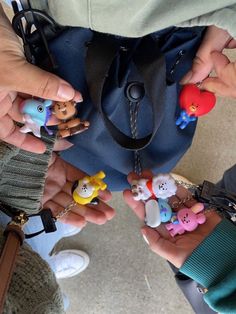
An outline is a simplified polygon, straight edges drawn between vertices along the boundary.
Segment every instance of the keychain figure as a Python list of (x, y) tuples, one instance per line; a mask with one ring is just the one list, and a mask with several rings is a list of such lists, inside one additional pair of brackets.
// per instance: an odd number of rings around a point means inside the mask
[(23, 114), (24, 126), (20, 128), (20, 132), (25, 133), (31, 132), (37, 137), (41, 137), (40, 130), (41, 127), (43, 126), (50, 136), (54, 133), (52, 131), (48, 129), (46, 125), (51, 116), (51, 112), (50, 107), (52, 105), (52, 101), (51, 100), (47, 100), (41, 101), (33, 99), (29, 99), (24, 101), (23, 101), (20, 106), (20, 112)]
[(184, 129), (191, 121), (195, 121), (197, 117), (204, 115), (211, 111), (214, 107), (216, 102), (216, 97), (212, 92), (199, 90), (200, 88), (193, 84), (186, 84), (182, 89), (180, 93), (179, 100), (181, 110), (180, 115), (176, 121), (176, 125), (180, 127), (180, 129)]
[(163, 222), (169, 221), (172, 215), (172, 210), (165, 199), (175, 194), (177, 190), (177, 185), (176, 187), (175, 180), (168, 174), (160, 174), (155, 176), (151, 179), (144, 179), (134, 180), (131, 184), (131, 191), (133, 195), (134, 200), (138, 201), (140, 200), (145, 201), (145, 221), (147, 225), (153, 228), (157, 227)]
[(131, 184), (131, 191), (133, 195), (134, 200), (138, 201), (141, 200), (145, 201), (151, 198), (155, 199), (160, 198), (165, 199), (175, 194), (177, 189), (177, 187), (175, 183), (175, 180), (168, 174), (160, 174), (155, 176), (154, 175), (152, 179), (145, 179), (143, 178), (138, 180), (134, 180)]
[(107, 188), (107, 184), (102, 181), (105, 177), (105, 172), (101, 171), (99, 172), (93, 176), (85, 176), (84, 178), (77, 180), (74, 184), (72, 188), (72, 195), (75, 202), (82, 205), (90, 204), (97, 205), (99, 201), (97, 197), (99, 193), (99, 190), (104, 190)]
[(145, 204), (145, 223), (150, 227), (155, 228), (157, 227), (162, 223), (170, 221), (172, 216), (172, 210), (168, 203), (164, 200), (162, 199), (158, 199), (158, 201), (153, 199), (149, 199)]
[(62, 121), (58, 126), (59, 130), (57, 134), (59, 138), (63, 138), (77, 134), (82, 132), (88, 129), (89, 125), (89, 121), (82, 121), (78, 118), (74, 118), (77, 113), (76, 107), (76, 103), (73, 101), (68, 101), (66, 102), (55, 102), (52, 106), (52, 112), (55, 116), (58, 119)]
[(199, 224), (203, 224), (206, 220), (206, 216), (202, 213), (201, 213), (204, 209), (204, 205), (201, 203), (197, 203), (190, 208), (184, 208), (179, 210), (173, 218), (173, 222), (169, 223), (165, 225), (166, 228), (169, 232), (172, 237), (173, 237), (178, 234), (184, 234), (186, 230), (187, 231), (193, 231), (197, 228)]

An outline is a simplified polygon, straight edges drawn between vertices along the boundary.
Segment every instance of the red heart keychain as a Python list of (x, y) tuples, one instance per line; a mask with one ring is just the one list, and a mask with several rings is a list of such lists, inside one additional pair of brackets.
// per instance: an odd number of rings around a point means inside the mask
[(216, 97), (212, 92), (200, 90), (196, 85), (192, 84), (186, 84), (182, 89), (180, 93), (179, 99), (180, 107), (182, 110), (179, 117), (176, 122), (176, 125), (179, 125), (181, 129), (185, 128), (189, 122), (196, 120), (196, 117), (204, 115), (211, 111), (214, 107), (216, 102)]

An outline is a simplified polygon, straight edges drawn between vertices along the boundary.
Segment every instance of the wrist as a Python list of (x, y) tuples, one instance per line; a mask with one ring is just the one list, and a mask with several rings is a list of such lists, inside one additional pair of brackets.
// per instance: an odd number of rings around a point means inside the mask
[(234, 268), (236, 256), (236, 227), (229, 220), (223, 219), (208, 236), (193, 252), (187, 259), (180, 269), (180, 271), (202, 285), (207, 288), (215, 284), (225, 277), (226, 274), (231, 272), (232, 268)]

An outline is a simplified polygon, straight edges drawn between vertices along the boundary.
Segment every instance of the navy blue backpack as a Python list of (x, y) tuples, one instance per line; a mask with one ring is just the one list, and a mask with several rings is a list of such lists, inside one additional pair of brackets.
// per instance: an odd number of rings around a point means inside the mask
[[(22, 37), (27, 60), (55, 73), (70, 83), (83, 94), (83, 104), (78, 104), (78, 115), (81, 119), (90, 121), (91, 125), (87, 131), (74, 136), (68, 139), (73, 143), (73, 147), (61, 153), (62, 158), (89, 174), (94, 174), (102, 169), (106, 174), (106, 182), (110, 190), (120, 191), (127, 187), (127, 174), (133, 170), (140, 174), (143, 169), (150, 169), (155, 173), (170, 172), (190, 145), (195, 131), (196, 122), (192, 122), (183, 130), (176, 126), (175, 122), (180, 112), (178, 101), (178, 97), (180, 89), (179, 82), (184, 75), (191, 67), (192, 61), (201, 42), (205, 27), (183, 28), (171, 27), (140, 38), (128, 38), (99, 33), (83, 28), (62, 27), (54, 22), (51, 17), (39, 10), (32, 10), (29, 6), (28, 1), (21, 1), (24, 11), (20, 11), (14, 6), (15, 16), (13, 20), (13, 26), (17, 34)], [(22, 35), (22, 18), (27, 19), (26, 33)], [(37, 31), (31, 32), (33, 25)]]
[(78, 115), (81, 119), (90, 121), (91, 125), (88, 130), (69, 139), (75, 145), (61, 154), (62, 158), (91, 175), (103, 169), (106, 174), (106, 179), (109, 189), (119, 191), (127, 187), (127, 174), (132, 171), (140, 172), (144, 169), (150, 169), (155, 173), (171, 171), (190, 145), (195, 131), (196, 123), (191, 123), (183, 131), (174, 124), (179, 113), (178, 96), (180, 90), (179, 81), (191, 67), (193, 59), (203, 36), (204, 28), (179, 28), (173, 27), (152, 34), (142, 38), (132, 39), (98, 33), (82, 28), (70, 28), (61, 33), (60, 36), (50, 42), (50, 50), (57, 65), (57, 74), (69, 82), (82, 93), (84, 101), (78, 105)]

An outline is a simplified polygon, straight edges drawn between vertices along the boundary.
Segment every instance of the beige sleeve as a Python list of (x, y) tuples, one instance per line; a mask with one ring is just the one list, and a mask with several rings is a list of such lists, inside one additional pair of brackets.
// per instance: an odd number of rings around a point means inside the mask
[(226, 7), (219, 10), (217, 10), (211, 13), (205, 14), (200, 16), (181, 23), (176, 26), (179, 26), (184, 27), (201, 26), (210, 25), (214, 25), (220, 28), (227, 30), (232, 37), (236, 38), (236, 5), (231, 5), (233, 6)]

